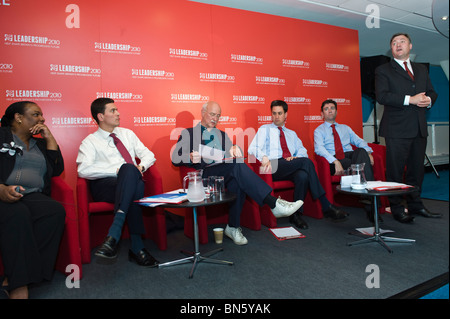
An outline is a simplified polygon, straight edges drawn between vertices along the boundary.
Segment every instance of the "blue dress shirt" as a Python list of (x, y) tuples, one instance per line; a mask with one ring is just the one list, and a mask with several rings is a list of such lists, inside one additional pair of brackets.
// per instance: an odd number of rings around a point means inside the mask
[[(255, 156), (260, 161), (262, 161), (263, 156), (267, 156), (271, 160), (282, 158), (283, 153), (280, 142), (280, 132), (278, 128), (274, 123), (262, 125), (259, 129), (249, 147), (248, 152), (249, 154)], [(295, 131), (288, 129), (284, 126), (282, 128), (285, 135), (287, 145), (290, 152), (293, 157), (308, 157), (307, 151), (298, 137)]]
[[(314, 132), (314, 143), (315, 153), (320, 156), (324, 157), (329, 163), (333, 163), (336, 159), (334, 155), (335, 155), (334, 139), (332, 132), (331, 123), (325, 122), (317, 127)], [(335, 127), (341, 140), (344, 152), (348, 152), (353, 150), (351, 145), (353, 145), (359, 148), (364, 148), (368, 153), (372, 153), (374, 151), (368, 146), (367, 142), (362, 139), (348, 126), (344, 124), (339, 124), (335, 122)]]

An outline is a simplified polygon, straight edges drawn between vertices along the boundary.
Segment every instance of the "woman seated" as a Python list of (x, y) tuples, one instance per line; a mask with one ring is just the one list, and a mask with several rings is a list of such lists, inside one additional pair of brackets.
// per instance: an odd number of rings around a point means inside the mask
[(61, 204), (50, 197), (51, 177), (60, 175), (64, 169), (63, 158), (56, 141), (45, 122), (41, 108), (34, 102), (22, 101), (11, 104), (6, 110), (1, 120), (0, 135), (0, 252), (3, 265), (4, 273), (0, 275), (0, 283), (11, 299), (22, 298), (28, 298), (28, 285), (51, 279), (53, 272), (61, 238), (64, 230), (65, 218), (65, 210)]

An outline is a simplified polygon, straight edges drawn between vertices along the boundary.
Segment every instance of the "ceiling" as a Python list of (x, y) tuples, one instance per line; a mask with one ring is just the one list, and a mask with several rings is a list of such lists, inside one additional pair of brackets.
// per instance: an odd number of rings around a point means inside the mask
[[(444, 21), (436, 16), (433, 24), (432, 12), (435, 11), (439, 14), (449, 14), (449, 0), (443, 0), (316, 0), (312, 1), (308, 0), (190, 0), (198, 2), (211, 4), (286, 17), (322, 23), (358, 30), (361, 57), (380, 55), (391, 56), (389, 42), (392, 35), (398, 32), (406, 32), (411, 36), (413, 45), (412, 54), (412, 59), (417, 62), (430, 63), (434, 65), (445, 65), (448, 70), (449, 50), (448, 32), (449, 20)], [(441, 31), (437, 31), (435, 23)], [(379, 15), (379, 19), (372, 18)]]

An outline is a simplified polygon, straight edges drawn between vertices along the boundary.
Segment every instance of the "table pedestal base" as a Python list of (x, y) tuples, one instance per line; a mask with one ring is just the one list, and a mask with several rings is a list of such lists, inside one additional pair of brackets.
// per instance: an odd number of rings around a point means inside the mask
[(223, 248), (219, 248), (203, 254), (201, 256), (199, 249), (198, 229), (197, 218), (197, 212), (196, 207), (193, 207), (194, 231), (194, 246), (195, 252), (181, 251), (185, 255), (191, 256), (189, 257), (180, 259), (164, 263), (157, 266), (160, 268), (192, 262), (194, 262), (189, 275), (189, 279), (193, 278), (193, 275), (197, 265), (201, 262), (205, 262), (226, 265), (233, 265), (233, 262), (215, 259), (209, 257), (223, 250)]
[[(378, 207), (377, 196), (373, 196), (373, 207), (372, 207), (374, 214), (374, 232), (373, 236), (357, 241), (346, 244), (349, 246), (366, 243), (373, 242), (377, 242), (381, 244), (389, 253), (393, 252), (391, 248), (386, 244), (386, 242), (409, 243), (415, 242), (415, 240), (413, 239), (393, 238), (395, 237), (382, 236), (380, 233), (378, 219)], [(352, 232), (348, 234), (355, 235), (361, 235)]]
[(206, 253), (202, 255), (198, 252), (191, 252), (183, 251), (181, 252), (187, 255), (190, 255), (190, 257), (180, 259), (168, 262), (161, 264), (159, 264), (159, 268), (165, 267), (182, 264), (190, 262), (194, 262), (193, 263), (189, 276), (190, 280), (192, 278), (197, 265), (201, 262), (205, 262), (218, 264), (229, 265), (233, 265), (233, 262), (222, 260), (214, 259), (209, 257), (223, 250), (223, 248), (219, 248)]
[[(394, 238), (394, 237), (383, 236), (375, 233), (373, 236), (357, 241), (346, 244), (349, 246), (366, 243), (373, 242), (377, 242), (381, 244), (389, 253), (393, 252), (391, 248), (385, 243), (387, 242), (408, 243), (412, 243), (416, 241), (413, 239)], [(357, 235), (359, 234), (349, 233), (349, 234), (353, 235)]]

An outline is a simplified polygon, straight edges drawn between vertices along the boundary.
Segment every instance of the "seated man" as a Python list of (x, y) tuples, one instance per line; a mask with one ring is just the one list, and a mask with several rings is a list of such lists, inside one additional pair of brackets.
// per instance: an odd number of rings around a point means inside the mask
[[(365, 141), (355, 134), (351, 128), (344, 124), (339, 124), (336, 122), (337, 112), (337, 103), (333, 100), (325, 100), (321, 106), (321, 114), (325, 122), (316, 128), (314, 132), (314, 139), (315, 153), (320, 156), (324, 157), (330, 164), (330, 169), (331, 175), (342, 175), (353, 164), (358, 164), (365, 163), (365, 174), (366, 180), (370, 181), (374, 180), (373, 170), (372, 166), (374, 162), (372, 154), (372, 150)], [(336, 136), (332, 133), (336, 131), (338, 135)], [(335, 137), (337, 138), (336, 142), (338, 146), (335, 146)], [(357, 147), (354, 151), (352, 145)]]
[[(116, 258), (118, 243), (121, 237), (123, 224), (127, 219), (131, 240), (131, 248), (128, 254), (130, 261), (135, 261), (138, 265), (153, 267), (158, 265), (158, 261), (152, 257), (144, 246), (141, 235), (145, 233), (141, 207), (134, 201), (144, 197), (144, 183), (142, 179), (142, 173), (156, 161), (154, 155), (139, 139), (131, 130), (119, 127), (120, 121), (120, 114), (112, 99), (106, 98), (98, 98), (92, 102), (91, 107), (92, 116), (98, 125), (98, 130), (85, 138), (81, 143), (76, 161), (78, 166), (78, 175), (83, 178), (88, 179), (92, 197), (96, 201), (115, 203), (114, 213), (114, 219), (107, 236), (95, 255), (104, 258)], [(140, 165), (136, 164), (135, 157), (140, 158)]]
[[(321, 109), (321, 114), (325, 122), (316, 128), (314, 132), (314, 137), (315, 153), (325, 158), (330, 164), (330, 171), (331, 175), (341, 175), (345, 174), (351, 165), (364, 163), (364, 172), (367, 181), (374, 181), (373, 167), (374, 161), (372, 154), (372, 150), (365, 141), (355, 134), (353, 130), (348, 126), (344, 124), (339, 124), (336, 122), (337, 112), (337, 103), (333, 100), (329, 99), (322, 102)], [(371, 199), (363, 197), (362, 202), (367, 213), (368, 219), (373, 222), (373, 213), (371, 207)], [(357, 147), (353, 150), (352, 145)]]
[(224, 176), (225, 184), (227, 190), (237, 195), (236, 200), (230, 204), (229, 217), (229, 221), (224, 233), (238, 245), (242, 245), (247, 244), (247, 240), (243, 235), (240, 227), (240, 216), (245, 200), (246, 194), (260, 205), (267, 204), (272, 210), (275, 217), (282, 217), (289, 216), (300, 208), (303, 202), (299, 200), (293, 203), (285, 201), (281, 199), (277, 199), (271, 195), (272, 189), (256, 174), (244, 163), (235, 160), (231, 163), (225, 163), (209, 166), (210, 161), (202, 157), (199, 151), (200, 145), (205, 145), (218, 150), (225, 151), (225, 157), (241, 157), (242, 153), (238, 146), (232, 144), (231, 140), (226, 133), (216, 128), (221, 114), (221, 108), (217, 102), (209, 101), (203, 105), (201, 113), (202, 117), (201, 121), (197, 126), (183, 130), (178, 140), (172, 155), (172, 163), (176, 166), (186, 166), (203, 170), (203, 177), (214, 176)]
[[(335, 221), (341, 221), (345, 220), (348, 214), (334, 206), (326, 199), (325, 192), (320, 183), (313, 162), (308, 158), (307, 151), (295, 132), (285, 127), (288, 111), (288, 106), (286, 102), (281, 100), (274, 100), (271, 104), (272, 119), (273, 123), (261, 126), (249, 147), (248, 153), (256, 157), (261, 163), (261, 167), (262, 173), (271, 173), (274, 181), (286, 180), (290, 180), (295, 184), (294, 195), (294, 200), (303, 200), (310, 189), (313, 199), (319, 199), (325, 216), (330, 217)], [(308, 228), (307, 223), (301, 218), (302, 208), (297, 212), (290, 216), (290, 222), (296, 226), (303, 229)]]

